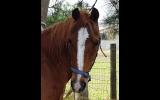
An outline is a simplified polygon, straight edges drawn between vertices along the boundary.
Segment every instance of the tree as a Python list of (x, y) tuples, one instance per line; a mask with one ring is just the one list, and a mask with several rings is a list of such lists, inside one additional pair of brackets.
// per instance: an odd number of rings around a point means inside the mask
[(79, 1), (75, 4), (74, 5), (70, 5), (68, 2), (64, 3), (65, 0), (56, 0), (54, 4), (50, 7), (48, 8), (52, 9), (52, 14), (48, 16), (47, 15), (47, 19), (46, 22), (47, 26), (51, 26), (50, 25), (55, 23), (58, 22), (66, 20), (67, 17), (71, 15), (73, 9), (75, 8), (84, 9), (88, 9), (89, 6), (88, 3), (83, 2), (83, 0)]
[(53, 11), (51, 12), (52, 14), (48, 16), (47, 17), (46, 23), (48, 27), (49, 26), (52, 24), (56, 23), (57, 22), (64, 21), (67, 17), (67, 16), (71, 15), (72, 7), (68, 2), (64, 4), (64, 0), (56, 0), (52, 6), (50, 7), (49, 8)]
[(51, 0), (41, 0), (41, 21), (43, 21), (43, 23), (46, 19), (48, 10), (49, 2)]
[(119, 35), (119, 0), (108, 0), (110, 1), (109, 6), (110, 4), (110, 9), (112, 9), (112, 14), (106, 18), (104, 19), (104, 23), (109, 26), (108, 35), (112, 38), (110, 39), (115, 39), (115, 37), (118, 33)]
[(83, 0), (79, 1), (76, 3), (74, 8), (78, 8), (82, 10), (83, 9), (87, 9), (89, 6), (89, 4), (84, 2)]

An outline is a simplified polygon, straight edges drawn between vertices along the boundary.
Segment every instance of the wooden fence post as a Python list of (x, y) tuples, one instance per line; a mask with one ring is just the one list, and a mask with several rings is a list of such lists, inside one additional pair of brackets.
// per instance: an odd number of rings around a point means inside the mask
[(116, 85), (116, 44), (110, 44), (110, 52), (111, 56), (110, 54), (111, 58), (110, 56), (111, 64), (111, 74), (110, 72), (111, 78), (110, 76), (111, 82), (111, 89), (110, 96), (111, 100), (117, 100), (117, 96)]

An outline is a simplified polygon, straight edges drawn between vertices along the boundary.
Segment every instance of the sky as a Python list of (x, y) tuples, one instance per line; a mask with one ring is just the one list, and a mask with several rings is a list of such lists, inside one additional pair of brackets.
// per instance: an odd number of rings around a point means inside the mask
[[(97, 0), (97, 3), (95, 4), (95, 8), (97, 8), (99, 12), (99, 22), (100, 22), (108, 15), (106, 14), (110, 12), (109, 11), (108, 7), (109, 9), (108, 5), (105, 4), (108, 2), (105, 2), (109, 0)], [(95, 0), (83, 0), (84, 2), (89, 4), (89, 6), (92, 6), (94, 4)], [(72, 5), (78, 2), (78, 0), (65, 0), (64, 4), (66, 2), (67, 2)], [(49, 6), (53, 6), (51, 5), (54, 4), (55, 0), (50, 0), (50, 2)]]

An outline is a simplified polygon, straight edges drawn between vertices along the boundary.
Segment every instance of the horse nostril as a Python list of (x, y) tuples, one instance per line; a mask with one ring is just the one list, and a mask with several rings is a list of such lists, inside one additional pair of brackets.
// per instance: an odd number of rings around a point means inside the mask
[(85, 88), (86, 87), (86, 83), (83, 81), (80, 82), (81, 86), (81, 89), (80, 87), (79, 92), (82, 92)]
[(83, 80), (81, 83), (82, 88), (83, 87), (87, 86), (86, 85), (86, 84)]

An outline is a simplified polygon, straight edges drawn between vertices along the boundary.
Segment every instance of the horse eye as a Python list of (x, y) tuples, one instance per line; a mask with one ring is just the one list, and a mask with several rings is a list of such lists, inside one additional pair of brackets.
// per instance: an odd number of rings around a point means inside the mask
[(100, 43), (100, 37), (98, 41), (96, 41), (95, 46), (98, 47), (99, 47)]
[(100, 43), (101, 42), (97, 41), (95, 43), (95, 47), (98, 47)]

